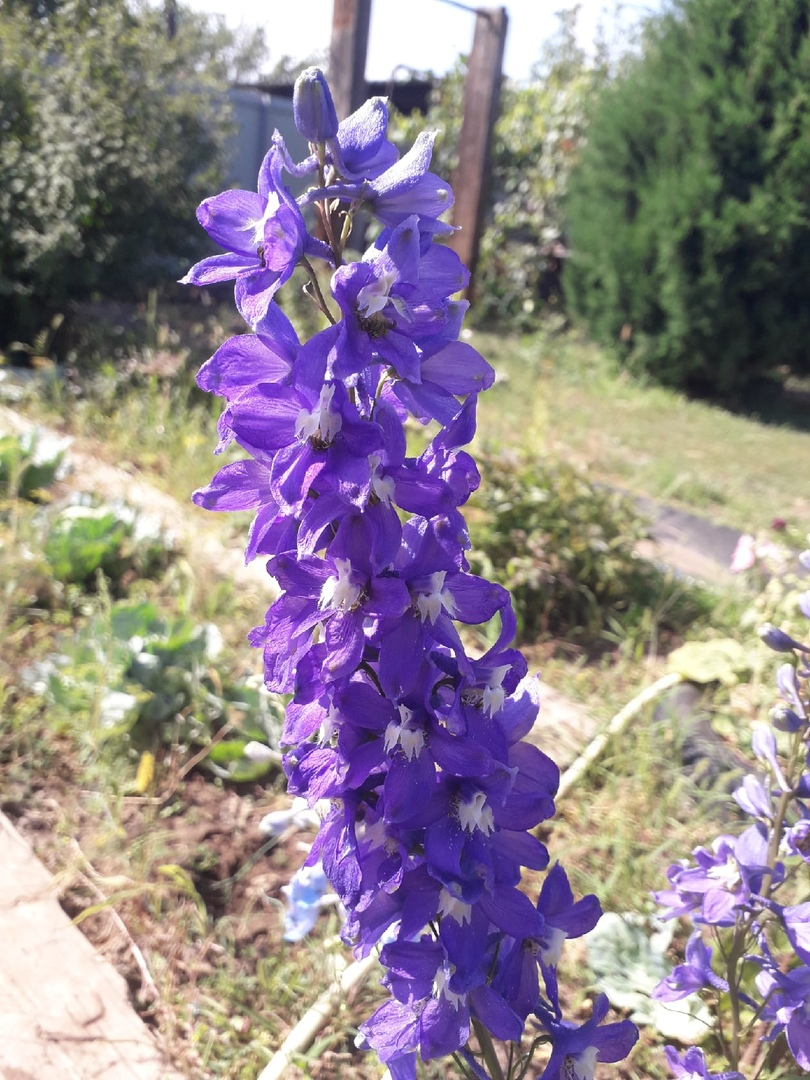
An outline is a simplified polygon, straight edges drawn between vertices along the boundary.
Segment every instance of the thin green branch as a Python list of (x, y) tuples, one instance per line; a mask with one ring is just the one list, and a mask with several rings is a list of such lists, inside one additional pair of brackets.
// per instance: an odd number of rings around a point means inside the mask
[(479, 1020), (473, 1020), (473, 1025), (486, 1066), (490, 1073), (491, 1080), (506, 1080), (498, 1058), (495, 1049), (490, 1033)]

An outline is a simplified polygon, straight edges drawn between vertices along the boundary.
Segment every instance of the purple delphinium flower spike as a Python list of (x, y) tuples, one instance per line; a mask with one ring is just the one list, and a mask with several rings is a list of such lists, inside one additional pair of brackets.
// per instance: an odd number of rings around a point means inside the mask
[[(471, 345), (458, 339), (467, 302), (451, 299), (469, 280), (456, 254), (433, 239), (453, 229), (439, 220), (454, 200), (450, 187), (429, 171), (434, 136), (425, 132), (401, 159), (388, 139), (385, 101), (374, 98), (338, 126), (326, 81), (319, 69), (307, 69), (295, 85), (296, 127), (312, 143), (310, 156), (296, 165), (277, 133), (262, 166), (257, 192), (226, 192), (202, 203), (198, 219), (227, 253), (197, 263), (184, 280), (197, 284), (234, 279), (237, 307), (255, 333), (227, 340), (199, 372), (200, 387), (225, 398), (217, 450), (242, 449), (193, 499), (210, 510), (253, 510), (247, 557), (263, 554), (281, 592), (248, 640), (264, 650), (265, 686), (289, 697), (281, 741), (289, 788), (309, 804), (330, 800), (301, 876), (287, 888), (293, 896), (319, 863), (347, 914), (342, 937), (363, 958), (384, 940), (381, 958), (391, 996), (359, 1030), (397, 1080), (413, 1080), (417, 1061), (462, 1051), (474, 1022), (496, 1039), (520, 1041), (527, 1016), (534, 1010), (554, 1044), (552, 1059), (582, 1080), (597, 1060), (614, 1061), (631, 1047), (636, 1030), (628, 1021), (599, 1028), (608, 1003), (598, 998), (593, 1019), (578, 1029), (562, 1021), (555, 975), (561, 944), (593, 927), (600, 914), (595, 896), (574, 901), (564, 870), (554, 865), (535, 904), (519, 887), (523, 869), (546, 870), (549, 852), (530, 831), (553, 815), (560, 770), (527, 739), (540, 707), (536, 680), (511, 644), (517, 623), (507, 590), (469, 571), (469, 533), (461, 510), (481, 478), (466, 447), (474, 437), (477, 396), (494, 382), (494, 371)], [(312, 256), (338, 267), (330, 281), (337, 312), (327, 327), (301, 343), (275, 298), (298, 264)], [(709, 857), (687, 906), (702, 903), (730, 853), (754, 889), (756, 872), (745, 846)], [(360, 261), (343, 262), (343, 243), (361, 205), (384, 226)], [(302, 208), (335, 201), (328, 223), (342, 219), (339, 242), (327, 226), (334, 250), (309, 233)], [(490, 649), (482, 656), (469, 656), (466, 628), (493, 623)], [(420, 455), (410, 456), (405, 425), (412, 419), (434, 428)], [(306, 195), (295, 201), (281, 178), (284, 171), (316, 180)], [(294, 934), (309, 927), (319, 900), (304, 896)]]

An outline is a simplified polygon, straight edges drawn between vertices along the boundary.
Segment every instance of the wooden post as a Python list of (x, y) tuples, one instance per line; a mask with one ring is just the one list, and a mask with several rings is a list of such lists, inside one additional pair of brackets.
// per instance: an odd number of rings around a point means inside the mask
[(344, 119), (364, 103), (366, 96), (365, 72), (371, 8), (371, 0), (334, 0), (329, 69), (329, 81), (339, 121)]
[(466, 292), (466, 298), (472, 300), (483, 220), (484, 204), (489, 182), (491, 140), (499, 109), (503, 57), (508, 21), (506, 8), (478, 9), (465, 87), (463, 114), (458, 150), (458, 167), (453, 179), (455, 198), (453, 224), (462, 228), (450, 240), (450, 244), (470, 270), (471, 277)]

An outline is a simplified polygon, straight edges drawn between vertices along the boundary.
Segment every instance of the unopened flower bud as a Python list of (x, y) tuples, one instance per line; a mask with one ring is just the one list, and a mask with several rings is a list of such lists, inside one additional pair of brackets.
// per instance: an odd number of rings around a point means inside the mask
[(776, 729), (784, 732), (793, 733), (804, 725), (804, 721), (792, 710), (783, 705), (777, 705), (770, 712), (770, 718), (771, 722)]
[(294, 120), (297, 129), (309, 142), (320, 143), (335, 137), (338, 129), (338, 120), (333, 100), (323, 72), (318, 67), (309, 67), (300, 74), (295, 83), (293, 97)]
[(796, 650), (803, 652), (807, 651), (807, 647), (794, 639), (785, 632), (772, 624), (768, 623), (760, 627), (758, 631), (759, 637), (766, 646), (774, 651), (786, 653)]

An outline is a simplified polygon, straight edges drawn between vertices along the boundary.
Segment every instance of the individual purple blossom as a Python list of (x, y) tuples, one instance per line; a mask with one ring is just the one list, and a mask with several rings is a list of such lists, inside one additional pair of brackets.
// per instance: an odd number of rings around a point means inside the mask
[(495, 984), (512, 1007), (525, 1019), (535, 1008), (540, 998), (539, 974), (542, 970), (549, 994), (556, 998), (556, 980), (555, 972), (565, 939), (579, 937), (593, 929), (601, 916), (601, 908), (595, 895), (588, 895), (575, 902), (565, 870), (556, 862), (546, 876), (537, 901), (537, 909), (542, 918), (542, 931), (536, 937), (526, 934), (503, 945)]
[(672, 972), (655, 987), (651, 996), (655, 999), (663, 1001), (676, 1001), (708, 987), (728, 992), (728, 984), (713, 973), (711, 965), (712, 949), (704, 943), (701, 931), (697, 930), (692, 933), (687, 943), (685, 953), (685, 963), (675, 967)]
[(805, 652), (810, 651), (806, 646), (796, 640), (779, 628), (770, 623), (762, 626), (758, 632), (760, 638), (767, 647), (777, 652), (792, 652), (796, 651)]
[(743, 780), (741, 784), (733, 793), (733, 797), (743, 811), (753, 817), (758, 818), (769, 824), (773, 816), (770, 791), (754, 774), (748, 774)]
[(777, 754), (776, 740), (772, 730), (767, 724), (759, 723), (753, 726), (751, 745), (752, 752), (762, 762), (768, 766), (769, 771), (775, 782), (784, 793), (791, 790), (784, 776)]
[(180, 282), (198, 285), (208, 285), (235, 279), (237, 307), (249, 323), (254, 326), (264, 317), (276, 292), (291, 276), (300, 258), (306, 254), (331, 261), (331, 253), (324, 243), (310, 236), (298, 205), (281, 180), (282, 158), (278, 145), (274, 144), (266, 155), (259, 172), (258, 191), (231, 190), (205, 200), (198, 209), (197, 216), (201, 225), (227, 253), (209, 257), (194, 265)]
[(810, 900), (796, 905), (792, 905), (781, 908), (781, 920), (789, 942), (797, 956), (806, 964), (810, 965)]
[(667, 872), (672, 888), (653, 894), (657, 902), (669, 910), (662, 917), (666, 919), (681, 915), (691, 915), (694, 921), (720, 926), (734, 926), (737, 915), (747, 907), (753, 894), (758, 894), (764, 873), (772, 873), (775, 880), (781, 880), (784, 875), (784, 867), (779, 863), (773, 872), (768, 868), (768, 839), (764, 826), (758, 823), (749, 827), (739, 837), (721, 836), (713, 842), (711, 850), (701, 847), (694, 850), (696, 865), (672, 864)]
[[(422, 254), (418, 215), (410, 215), (380, 237), (360, 261), (341, 266), (332, 277), (332, 292), (343, 313), (331, 373), (337, 379), (355, 375), (377, 360), (391, 366), (399, 376), (418, 383), (421, 379), (419, 342), (427, 339), (438, 340), (450, 326), (449, 296), (466, 286), (469, 275), (453, 250), (433, 245)], [(484, 370), (490, 368), (481, 360)], [(448, 334), (448, 343), (454, 338)]]
[(340, 199), (364, 203), (384, 225), (394, 227), (414, 214), (418, 215), (420, 229), (429, 237), (450, 233), (453, 228), (439, 220), (441, 215), (452, 207), (454, 200), (452, 191), (448, 184), (429, 170), (436, 133), (422, 132), (416, 139), (411, 149), (401, 158), (377, 176), (360, 183), (340, 183), (310, 192), (305, 201)]
[(556, 1018), (544, 1009), (537, 1012), (543, 1027), (548, 1033), (552, 1044), (552, 1053), (539, 1080), (559, 1080), (564, 1077), (568, 1080), (593, 1080), (597, 1062), (616, 1062), (626, 1057), (638, 1039), (638, 1031), (633, 1023), (626, 1020), (600, 1026), (609, 1011), (609, 1003), (606, 995), (601, 994), (594, 1000), (592, 1016), (580, 1026)]
[[(357, 110), (339, 124), (335, 137), (327, 139), (324, 158), (325, 164), (333, 167), (337, 174), (346, 181), (360, 181), (372, 179), (384, 172), (399, 158), (399, 152), (387, 138), (388, 110), (386, 99), (381, 97), (371, 97)], [(298, 165), (292, 161), (285, 149), (284, 166), (292, 175), (303, 176), (315, 171), (318, 166), (318, 155), (314, 153)], [(352, 196), (356, 195), (356, 189), (352, 189)]]
[(781, 666), (777, 674), (777, 686), (782, 696), (791, 708), (804, 724), (808, 721), (804, 703), (802, 699), (796, 670), (793, 664), (788, 663)]
[(790, 1051), (800, 1068), (810, 1071), (810, 968), (805, 964), (785, 972), (776, 964), (766, 944), (763, 940), (760, 944), (762, 955), (751, 958), (762, 968), (754, 980), (763, 1000), (762, 1018), (775, 1024), (768, 1037), (770, 1042), (784, 1031)]
[(787, 852), (791, 855), (796, 855), (802, 858), (805, 862), (810, 863), (810, 817), (804, 817), (794, 825), (788, 828), (785, 833), (785, 841)]
[(735, 1071), (716, 1073), (710, 1073), (702, 1050), (697, 1047), (687, 1048), (682, 1057), (673, 1046), (665, 1046), (665, 1053), (668, 1066), (676, 1080), (745, 1080), (741, 1073)]

